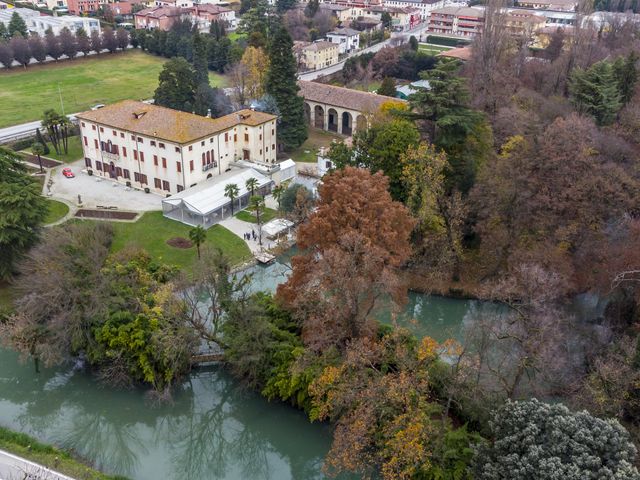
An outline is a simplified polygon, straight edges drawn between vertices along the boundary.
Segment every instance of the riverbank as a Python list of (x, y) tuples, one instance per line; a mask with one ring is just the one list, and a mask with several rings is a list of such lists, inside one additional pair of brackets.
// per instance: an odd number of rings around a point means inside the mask
[(41, 443), (35, 439), (25, 434), (14, 432), (4, 427), (0, 427), (0, 449), (60, 473), (77, 479), (88, 480), (127, 480), (127, 477), (117, 476), (110, 476), (96, 470), (78, 459), (74, 458), (70, 452), (48, 445)]

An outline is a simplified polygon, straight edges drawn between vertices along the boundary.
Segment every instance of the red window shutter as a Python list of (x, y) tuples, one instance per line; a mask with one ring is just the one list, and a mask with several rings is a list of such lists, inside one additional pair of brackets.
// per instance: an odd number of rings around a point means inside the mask
[(138, 160), (138, 152), (137, 150), (133, 150), (133, 152), (134, 160)]
[(190, 171), (193, 172), (194, 170), (194, 163), (192, 159), (190, 162)]
[(84, 144), (86, 146), (88, 146), (88, 140), (86, 136), (83, 136)]
[(177, 172), (180, 173), (181, 173), (181, 166), (180, 162), (176, 162)]

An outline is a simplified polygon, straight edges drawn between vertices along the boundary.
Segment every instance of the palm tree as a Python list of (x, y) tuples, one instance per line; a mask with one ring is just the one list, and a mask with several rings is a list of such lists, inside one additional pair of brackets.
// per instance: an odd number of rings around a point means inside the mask
[(282, 209), (281, 208), (281, 199), (285, 191), (288, 187), (289, 183), (289, 179), (285, 181), (281, 182), (281, 184), (275, 187), (272, 192), (274, 199), (277, 201), (278, 205), (278, 210)]
[(261, 236), (262, 226), (261, 221), (261, 215), (264, 211), (265, 207), (265, 202), (263, 197), (257, 195), (251, 197), (249, 206), (250, 210), (254, 211), (256, 215), (256, 219), (258, 227), (258, 233), (259, 245), (262, 245)]
[(199, 225), (189, 230), (189, 239), (196, 245), (198, 258), (200, 258), (201, 254), (200, 249), (201, 244), (206, 240), (206, 230), (201, 226)]
[(45, 150), (44, 145), (38, 142), (37, 142), (32, 145), (31, 150), (33, 154), (37, 156), (40, 168), (40, 172), (44, 174), (41, 157), (45, 152)]
[(233, 204), (239, 193), (239, 188), (237, 184), (229, 184), (225, 185), (224, 191), (224, 195), (229, 198), (230, 198), (231, 202), (231, 214), (233, 217), (234, 211), (234, 206)]
[(247, 180), (245, 184), (246, 188), (250, 191), (251, 197), (253, 197), (255, 189), (257, 189), (259, 185), (259, 183), (257, 179), (253, 177), (252, 177)]

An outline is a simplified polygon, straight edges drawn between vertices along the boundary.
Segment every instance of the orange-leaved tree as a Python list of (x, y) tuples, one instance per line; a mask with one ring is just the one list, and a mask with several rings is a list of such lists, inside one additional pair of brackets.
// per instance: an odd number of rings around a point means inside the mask
[(305, 344), (316, 352), (335, 345), (341, 352), (352, 339), (370, 335), (375, 331), (372, 315), (381, 297), (389, 297), (399, 304), (407, 295), (398, 278), (397, 270), (408, 258), (411, 252), (409, 239), (414, 223), (406, 207), (400, 203), (392, 200), (388, 190), (388, 179), (381, 173), (372, 174), (368, 169), (347, 167), (325, 176), (319, 190), (318, 208), (299, 229), (297, 239), (301, 254), (293, 258), (293, 273), (287, 282), (278, 288), (278, 297), (300, 323)]

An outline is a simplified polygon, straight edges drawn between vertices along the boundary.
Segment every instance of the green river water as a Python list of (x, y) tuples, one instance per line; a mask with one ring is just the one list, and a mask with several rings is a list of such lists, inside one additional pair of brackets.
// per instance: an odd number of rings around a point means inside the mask
[[(286, 479), (311, 479), (324, 478), (321, 472), (322, 459), (330, 447), (331, 431), (327, 425), (309, 423), (304, 414), (286, 405), (265, 400), (255, 393), (247, 391), (222, 368), (210, 367), (195, 371), (175, 393), (173, 404), (153, 407), (141, 390), (119, 391), (103, 387), (89, 375), (71, 365), (63, 368), (45, 370), (36, 376), (31, 363), (19, 363), (16, 353), (0, 349), (0, 425), (30, 434), (41, 440), (72, 449), (106, 472), (125, 475), (135, 480)], [(482, 305), (478, 302), (412, 294), (404, 314), (397, 320), (420, 335), (427, 334), (439, 340), (459, 336), (462, 324)], [(285, 277), (287, 269), (279, 262), (270, 266), (252, 268), (254, 289), (272, 290)]]

